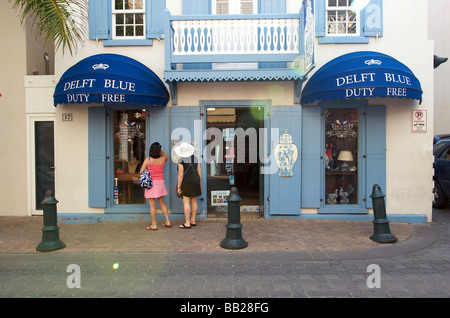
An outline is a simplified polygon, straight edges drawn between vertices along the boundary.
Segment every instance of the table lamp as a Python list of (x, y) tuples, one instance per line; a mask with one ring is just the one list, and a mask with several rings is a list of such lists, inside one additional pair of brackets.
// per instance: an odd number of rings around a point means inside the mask
[(352, 151), (344, 150), (339, 153), (338, 160), (343, 162), (340, 167), (340, 170), (349, 170), (349, 165), (346, 163), (354, 160), (351, 152)]

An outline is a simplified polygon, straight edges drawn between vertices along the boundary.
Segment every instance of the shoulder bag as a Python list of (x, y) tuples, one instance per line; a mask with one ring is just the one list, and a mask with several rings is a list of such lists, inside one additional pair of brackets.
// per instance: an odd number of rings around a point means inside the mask
[(148, 171), (150, 163), (150, 159), (149, 157), (148, 167), (147, 169), (143, 171), (140, 175), (140, 186), (145, 189), (151, 189), (153, 185), (153, 183), (152, 178), (149, 171)]

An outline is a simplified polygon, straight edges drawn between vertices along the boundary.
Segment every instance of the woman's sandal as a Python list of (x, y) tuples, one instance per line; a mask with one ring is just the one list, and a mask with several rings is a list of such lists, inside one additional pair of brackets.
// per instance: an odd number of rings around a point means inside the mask
[(149, 230), (155, 231), (159, 229), (157, 227), (155, 228), (150, 227), (152, 226), (147, 226), (146, 229)]
[(170, 225), (168, 225), (164, 223), (163, 224), (162, 226), (168, 228), (172, 228), (173, 226), (169, 224)]
[(181, 229), (191, 229), (191, 226), (186, 226), (184, 223), (178, 227)]

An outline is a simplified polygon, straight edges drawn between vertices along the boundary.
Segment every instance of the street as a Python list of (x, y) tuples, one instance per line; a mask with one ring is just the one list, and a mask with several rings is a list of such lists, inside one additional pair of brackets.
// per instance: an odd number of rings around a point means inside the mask
[[(402, 254), (346, 259), (346, 253), (331, 258), (307, 258), (295, 253), (238, 253), (234, 254), (194, 253), (77, 253), (0, 254), (0, 298), (40, 298), (44, 297), (73, 298), (85, 297), (128, 298), (177, 298), (176, 303), (181, 304), (169, 309), (184, 312), (197, 312), (213, 308), (202, 307), (198, 299), (188, 302), (186, 298), (219, 299), (231, 302), (233, 298), (247, 298), (252, 300), (244, 309), (264, 312), (264, 299), (254, 301), (258, 298), (357, 298), (414, 297), (448, 298), (450, 294), (450, 255), (449, 251), (450, 207), (443, 210), (433, 210), (433, 224), (420, 226), (434, 229), (436, 236), (427, 247)], [(227, 310), (233, 310), (232, 304), (228, 304)], [(219, 310), (226, 310), (224, 304)], [(241, 310), (237, 304), (235, 310)]]

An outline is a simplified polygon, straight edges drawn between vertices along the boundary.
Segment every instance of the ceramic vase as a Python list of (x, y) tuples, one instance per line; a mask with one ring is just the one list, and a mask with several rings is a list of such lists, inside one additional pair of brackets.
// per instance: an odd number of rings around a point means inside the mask
[(289, 134), (286, 128), (284, 133), (280, 137), (279, 143), (275, 149), (275, 159), (277, 163), (279, 170), (279, 176), (284, 177), (291, 177), (294, 175), (293, 168), (298, 158), (298, 150), (296, 146), (293, 142), (292, 136)]

